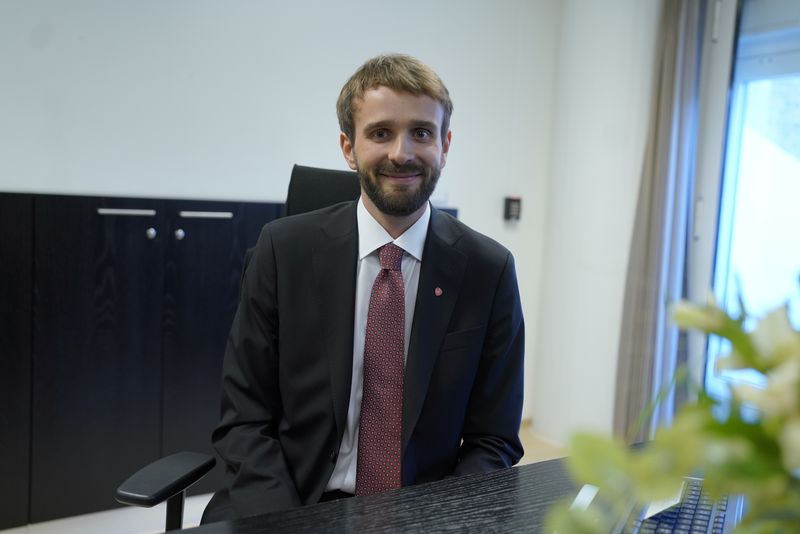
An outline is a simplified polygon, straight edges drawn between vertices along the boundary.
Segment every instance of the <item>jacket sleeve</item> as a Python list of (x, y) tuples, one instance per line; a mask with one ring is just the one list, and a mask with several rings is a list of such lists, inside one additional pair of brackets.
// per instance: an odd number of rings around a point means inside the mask
[(477, 374), (468, 403), (458, 462), (453, 474), (462, 474), (484, 472), (515, 465), (522, 458), (523, 450), (519, 437), (523, 397), (524, 324), (513, 258), (509, 252), (495, 293), (490, 319)]
[(230, 504), (238, 518), (297, 506), (301, 504), (278, 437), (278, 428), (282, 415), (282, 407), (278, 377), (279, 358), (278, 341), (277, 269), (274, 249), (269, 226), (265, 226), (244, 275), (240, 301), (227, 343), (223, 364), (221, 396), (221, 419), (212, 436), (214, 447), (225, 463)]

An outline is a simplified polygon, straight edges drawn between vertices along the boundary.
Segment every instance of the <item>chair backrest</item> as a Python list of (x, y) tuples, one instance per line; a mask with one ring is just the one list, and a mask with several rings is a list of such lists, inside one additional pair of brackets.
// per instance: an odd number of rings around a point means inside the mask
[(360, 192), (360, 184), (357, 172), (326, 169), (294, 165), (291, 176), (285, 207), (285, 215), (291, 215), (311, 211), (345, 201), (358, 199)]

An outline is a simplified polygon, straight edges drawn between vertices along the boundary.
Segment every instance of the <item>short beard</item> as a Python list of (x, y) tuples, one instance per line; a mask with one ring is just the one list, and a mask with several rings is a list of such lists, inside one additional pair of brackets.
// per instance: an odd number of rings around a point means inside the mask
[[(357, 165), (361, 187), (378, 210), (387, 215), (394, 216), (407, 216), (417, 211), (427, 202), (435, 189), (440, 175), (441, 169), (412, 164), (400, 166), (395, 166), (391, 164), (385, 164), (370, 170)], [(396, 190), (387, 194), (381, 186), (379, 176), (382, 172), (397, 173), (404, 173), (411, 172), (423, 175), (418, 187), (412, 191), (400, 191)]]

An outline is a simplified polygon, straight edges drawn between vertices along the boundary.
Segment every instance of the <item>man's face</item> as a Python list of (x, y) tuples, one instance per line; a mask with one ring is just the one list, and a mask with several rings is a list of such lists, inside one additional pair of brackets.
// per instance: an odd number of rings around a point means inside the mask
[(342, 133), (340, 141), (344, 155), (351, 169), (358, 171), (366, 205), (372, 204), (385, 215), (406, 216), (421, 210), (436, 186), (441, 170), (445, 164), (451, 137), (450, 131), (442, 141), (441, 128), (444, 110), (439, 102), (425, 95), (414, 95), (381, 86), (365, 93), (363, 98), (354, 103), (355, 140), (350, 140)]

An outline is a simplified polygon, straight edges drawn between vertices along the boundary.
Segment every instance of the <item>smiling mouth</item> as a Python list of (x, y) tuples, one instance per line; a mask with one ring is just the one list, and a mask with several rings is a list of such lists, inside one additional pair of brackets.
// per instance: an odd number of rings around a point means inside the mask
[(378, 176), (396, 183), (411, 183), (418, 179), (424, 178), (425, 170), (422, 166), (417, 164), (397, 165), (386, 164), (381, 166), (376, 169)]

